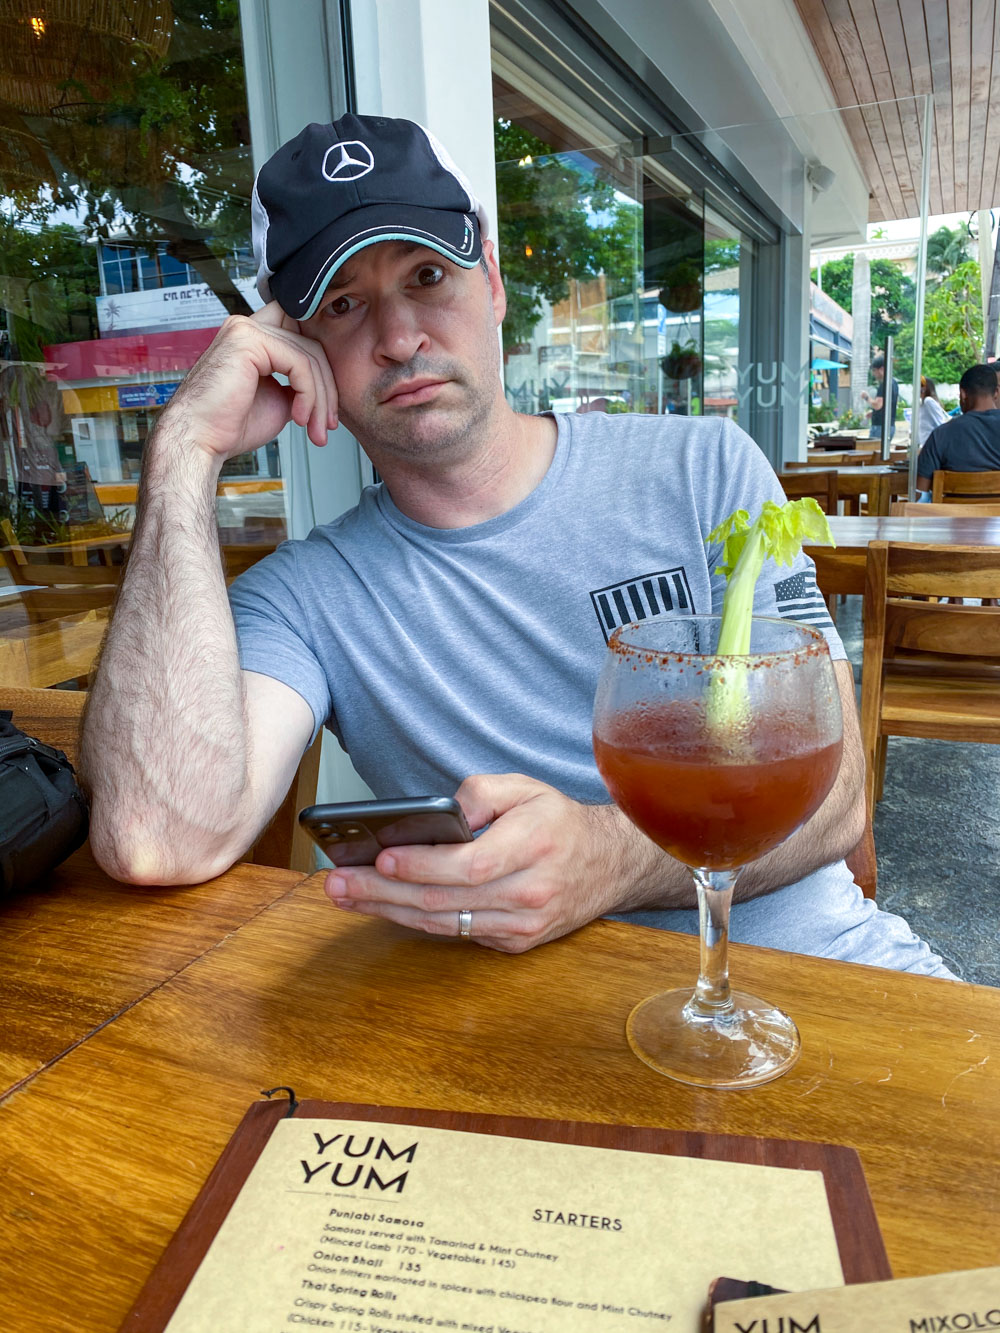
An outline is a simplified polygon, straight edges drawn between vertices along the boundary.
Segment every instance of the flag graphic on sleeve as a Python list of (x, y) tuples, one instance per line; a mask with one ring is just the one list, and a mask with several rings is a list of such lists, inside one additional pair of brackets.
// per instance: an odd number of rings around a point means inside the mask
[(809, 567), (774, 585), (778, 613), (781, 617), (811, 625), (821, 630), (834, 629), (823, 595), (817, 586), (814, 568), (810, 563)]
[(693, 603), (687, 578), (683, 565), (672, 569), (657, 571), (633, 577), (589, 593), (607, 643), (612, 631), (619, 626), (671, 612), (693, 614)]

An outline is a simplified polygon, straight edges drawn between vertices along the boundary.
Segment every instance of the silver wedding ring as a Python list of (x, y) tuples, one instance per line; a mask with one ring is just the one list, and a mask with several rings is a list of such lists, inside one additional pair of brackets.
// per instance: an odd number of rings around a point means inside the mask
[(463, 909), (458, 912), (459, 923), (458, 924), (458, 930), (459, 936), (467, 938), (471, 936), (472, 916), (472, 911)]

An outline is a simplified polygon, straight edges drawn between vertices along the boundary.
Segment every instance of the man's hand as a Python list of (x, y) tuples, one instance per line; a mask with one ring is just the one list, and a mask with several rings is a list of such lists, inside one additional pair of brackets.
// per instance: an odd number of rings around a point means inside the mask
[(457, 935), (459, 910), (472, 911), (472, 938), (478, 943), (514, 954), (563, 935), (607, 912), (635, 907), (662, 896), (665, 877), (675, 879), (688, 907), (694, 901), (689, 872), (658, 850), (613, 806), (584, 806), (529, 776), (515, 775), (479, 775), (465, 780), (456, 794), (472, 829), (491, 826), (472, 843), (386, 849), (373, 867), (343, 867), (327, 875), (326, 892), (341, 908), (378, 916), (434, 934)]
[[(338, 397), (332, 372), (322, 345), (301, 333), (298, 322), (289, 318), (274, 300), (250, 317), (230, 315), (161, 415), (156, 437), (180, 433), (221, 465), (227, 458), (259, 448), (277, 435), (290, 419), (306, 428), (310, 439), (317, 445), (326, 444), (327, 432), (338, 426)], [(280, 384), (273, 376), (286, 376), (288, 385)]]

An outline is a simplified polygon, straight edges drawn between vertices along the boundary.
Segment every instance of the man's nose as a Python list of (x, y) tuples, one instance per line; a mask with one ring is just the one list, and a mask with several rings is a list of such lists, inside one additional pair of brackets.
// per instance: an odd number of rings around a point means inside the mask
[(384, 363), (405, 363), (419, 352), (426, 350), (429, 340), (422, 326), (419, 308), (404, 298), (390, 296), (380, 300), (375, 308), (376, 331), (375, 358)]

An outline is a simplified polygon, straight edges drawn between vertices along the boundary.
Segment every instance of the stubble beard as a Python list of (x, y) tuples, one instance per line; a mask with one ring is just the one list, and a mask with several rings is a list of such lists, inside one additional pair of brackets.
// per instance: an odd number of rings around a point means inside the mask
[[(440, 466), (464, 462), (480, 449), (495, 408), (495, 394), (489, 391), (495, 369), (484, 367), (473, 369), (459, 361), (446, 358), (417, 356), (405, 365), (385, 372), (369, 387), (357, 412), (342, 412), (343, 420), (380, 471), (384, 470), (379, 461)], [(397, 386), (414, 379), (432, 377), (445, 382), (439, 394), (448, 400), (443, 406), (436, 400), (395, 410), (381, 401)]]

